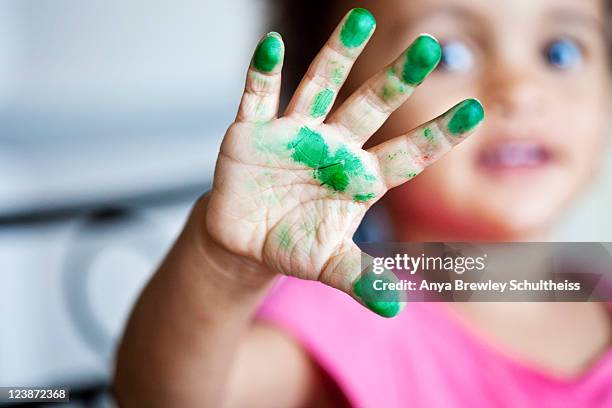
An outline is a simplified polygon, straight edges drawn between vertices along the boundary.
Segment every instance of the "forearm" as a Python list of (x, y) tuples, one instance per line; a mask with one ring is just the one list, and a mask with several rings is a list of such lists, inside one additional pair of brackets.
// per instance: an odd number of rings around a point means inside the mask
[(200, 406), (221, 406), (224, 400), (223, 396), (234, 357), (249, 324), (253, 312), (260, 301), (273, 275), (257, 270), (257, 265), (237, 264), (237, 259), (222, 251), (202, 232), (204, 223), (202, 208), (195, 208), (185, 229), (160, 268), (143, 292), (131, 316), (119, 349), (114, 387), (117, 398), (122, 406)]

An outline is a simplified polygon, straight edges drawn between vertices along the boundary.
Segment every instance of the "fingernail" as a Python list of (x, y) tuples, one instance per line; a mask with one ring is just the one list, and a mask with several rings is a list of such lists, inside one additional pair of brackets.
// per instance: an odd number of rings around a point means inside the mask
[(361, 275), (355, 282), (353, 286), (353, 290), (356, 296), (373, 312), (383, 317), (390, 318), (395, 316), (401, 311), (403, 303), (398, 301), (400, 295), (389, 290), (379, 290), (375, 288), (375, 281), (380, 280), (378, 284), (386, 282), (393, 282), (394, 280), (384, 275), (379, 275), (369, 272)]
[(349, 14), (341, 30), (340, 38), (343, 45), (348, 48), (355, 48), (361, 46), (369, 37), (376, 24), (376, 21), (374, 17), (368, 10), (361, 8), (354, 8)]
[(484, 110), (482, 104), (476, 99), (468, 99), (453, 107), (450, 112), (452, 116), (447, 125), (450, 133), (454, 135), (461, 135), (474, 129), (484, 118)]
[(427, 75), (433, 71), (440, 61), (442, 52), (438, 41), (433, 37), (424, 33), (416, 39), (406, 51), (406, 57), (402, 72), (402, 77), (403, 81), (411, 85), (417, 85), (423, 82)]
[(284, 49), (281, 37), (278, 33), (272, 32), (266, 35), (260, 42), (257, 47), (253, 57), (253, 65), (257, 70), (268, 73), (274, 70), (283, 58)]

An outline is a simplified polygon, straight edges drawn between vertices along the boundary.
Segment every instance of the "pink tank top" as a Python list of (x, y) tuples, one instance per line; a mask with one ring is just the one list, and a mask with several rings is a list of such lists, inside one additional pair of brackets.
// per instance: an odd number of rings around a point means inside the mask
[(283, 277), (272, 290), (258, 312), (257, 319), (280, 327), (296, 339), (310, 355), (333, 379), (353, 407), (416, 408), (458, 407), (567, 408), (612, 408), (612, 348), (586, 372), (576, 378), (564, 379), (553, 376), (540, 369), (514, 359), (481, 339), (450, 313), (444, 304), (430, 303), (409, 304), (399, 316), (393, 319), (384, 319), (368, 311), (344, 294), (318, 283)]

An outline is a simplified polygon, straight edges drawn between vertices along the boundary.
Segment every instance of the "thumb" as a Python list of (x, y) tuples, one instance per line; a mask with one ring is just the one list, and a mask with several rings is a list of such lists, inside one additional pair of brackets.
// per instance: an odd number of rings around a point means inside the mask
[(351, 241), (341, 245), (330, 257), (318, 279), (323, 283), (346, 293), (367, 308), (383, 317), (394, 317), (406, 306), (405, 294), (400, 291), (385, 289), (386, 284), (400, 281), (393, 272), (386, 270), (380, 274), (372, 271), (373, 257), (361, 251), (355, 243)]

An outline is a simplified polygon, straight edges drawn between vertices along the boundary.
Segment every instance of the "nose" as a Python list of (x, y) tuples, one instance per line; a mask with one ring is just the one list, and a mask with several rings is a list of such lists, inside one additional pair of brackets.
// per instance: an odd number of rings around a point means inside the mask
[(485, 74), (486, 78), (483, 82), (482, 97), (488, 114), (507, 119), (529, 119), (539, 118), (543, 115), (545, 107), (544, 101), (546, 93), (543, 82), (537, 78), (537, 67), (529, 67), (520, 61), (501, 61), (490, 66)]

